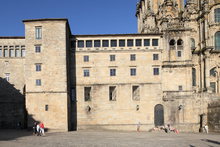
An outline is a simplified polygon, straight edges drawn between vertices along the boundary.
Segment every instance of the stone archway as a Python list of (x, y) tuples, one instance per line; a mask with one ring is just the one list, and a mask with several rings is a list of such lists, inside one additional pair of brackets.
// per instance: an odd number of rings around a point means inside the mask
[(164, 110), (163, 105), (159, 104), (157, 104), (154, 108), (154, 122), (155, 126), (163, 126), (164, 124)]

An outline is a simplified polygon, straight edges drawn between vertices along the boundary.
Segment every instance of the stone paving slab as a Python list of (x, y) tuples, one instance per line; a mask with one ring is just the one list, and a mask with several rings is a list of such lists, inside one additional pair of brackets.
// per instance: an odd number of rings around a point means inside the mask
[(183, 133), (177, 134), (171, 133), (167, 134), (164, 132), (134, 132), (102, 131), (79, 131), (75, 132), (55, 133), (47, 133), (46, 136), (33, 136), (31, 132), (14, 130), (0, 130), (0, 147), (220, 147), (220, 134), (205, 134)]

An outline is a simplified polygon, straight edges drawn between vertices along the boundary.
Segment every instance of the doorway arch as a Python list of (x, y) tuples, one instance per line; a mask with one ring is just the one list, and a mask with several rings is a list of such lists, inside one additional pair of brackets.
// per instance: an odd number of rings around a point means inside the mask
[(163, 105), (159, 104), (157, 104), (154, 108), (154, 122), (155, 126), (163, 126), (164, 124), (164, 110)]

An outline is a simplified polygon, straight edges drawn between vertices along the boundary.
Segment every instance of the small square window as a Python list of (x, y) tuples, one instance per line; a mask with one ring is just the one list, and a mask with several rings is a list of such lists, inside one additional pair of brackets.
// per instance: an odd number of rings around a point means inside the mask
[(102, 46), (105, 47), (109, 47), (109, 40), (103, 40), (102, 42)]
[(131, 68), (130, 71), (130, 75), (132, 76), (136, 76), (136, 68)]
[(78, 40), (78, 48), (84, 48), (84, 40)]
[(41, 86), (41, 79), (37, 79), (36, 82), (36, 86)]
[(42, 64), (38, 63), (36, 65), (35, 63), (36, 69), (36, 71), (41, 71), (41, 65)]
[(144, 39), (144, 46), (150, 46), (150, 39)]
[(153, 75), (159, 75), (159, 68), (153, 68)]
[(40, 45), (36, 45), (35, 47), (35, 51), (36, 53), (40, 53), (41, 51), (41, 46)]
[(84, 69), (84, 77), (89, 77), (90, 75), (89, 69)]
[(152, 46), (158, 46), (158, 39), (152, 39)]
[(89, 62), (89, 56), (84, 56), (84, 62)]
[(140, 39), (136, 39), (136, 46), (142, 46), (142, 40)]
[(100, 47), (101, 46), (100, 41), (101, 40), (95, 40), (94, 43), (94, 47)]
[(182, 51), (177, 51), (177, 56), (180, 57), (182, 56)]
[(92, 46), (92, 40), (87, 40), (86, 43), (86, 47), (91, 48)]
[(134, 45), (133, 41), (134, 43), (134, 40), (132, 39), (128, 39), (127, 42), (127, 46), (129, 47), (133, 47)]
[(115, 61), (115, 55), (110, 55), (110, 61)]
[(130, 61), (135, 61), (136, 59), (136, 55), (135, 54), (131, 54), (130, 57)]
[(117, 47), (117, 40), (111, 40), (111, 47)]
[(110, 76), (116, 76), (116, 69), (110, 69)]
[(119, 40), (119, 47), (125, 47), (125, 40)]
[(153, 60), (159, 60), (159, 55), (157, 54), (153, 54)]

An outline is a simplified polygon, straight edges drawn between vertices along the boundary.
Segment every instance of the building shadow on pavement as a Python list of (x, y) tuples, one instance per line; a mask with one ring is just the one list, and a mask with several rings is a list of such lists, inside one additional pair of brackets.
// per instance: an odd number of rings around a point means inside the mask
[(201, 139), (201, 141), (203, 141), (211, 143), (218, 145), (220, 145), (220, 142), (218, 141), (207, 139)]

